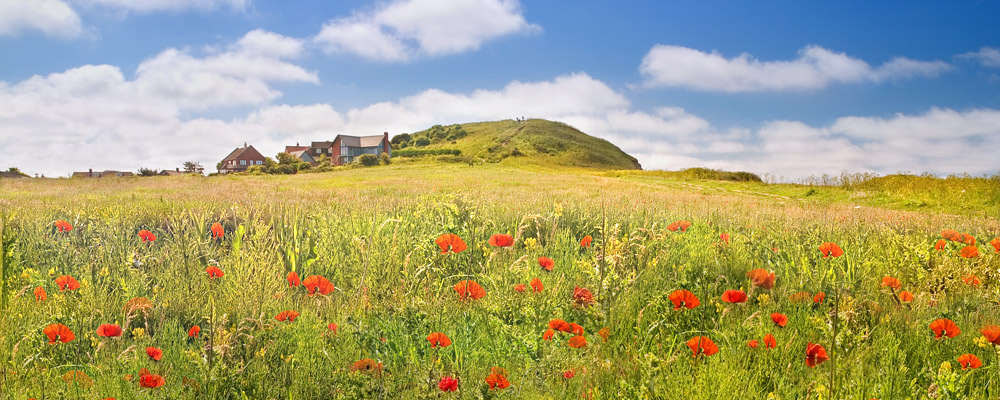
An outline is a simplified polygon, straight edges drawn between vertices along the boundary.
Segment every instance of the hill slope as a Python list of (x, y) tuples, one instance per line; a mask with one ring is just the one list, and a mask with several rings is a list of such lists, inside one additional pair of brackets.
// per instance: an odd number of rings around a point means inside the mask
[(461, 160), (492, 163), (551, 165), (608, 169), (642, 169), (637, 160), (606, 140), (591, 136), (563, 123), (537, 119), (519, 121), (510, 120), (461, 124), (445, 126), (436, 125), (426, 130), (407, 135), (398, 135), (393, 138), (394, 151), (399, 155), (411, 153), (428, 153), (433, 150), (459, 150)]

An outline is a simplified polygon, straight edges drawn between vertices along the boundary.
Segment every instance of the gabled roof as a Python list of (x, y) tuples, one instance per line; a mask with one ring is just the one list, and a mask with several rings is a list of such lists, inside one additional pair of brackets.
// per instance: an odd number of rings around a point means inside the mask
[(283, 152), (291, 154), (295, 152), (308, 150), (310, 146), (301, 146), (295, 145), (297, 146), (285, 146), (285, 151)]
[(25, 176), (18, 174), (10, 172), (4, 171), (0, 171), (0, 178), (25, 178)]
[(341, 138), (341, 143), (349, 147), (377, 147), (381, 145), (384, 135), (365, 136), (359, 137), (359, 136), (337, 135)]
[(264, 157), (251, 145), (246, 147), (234, 149), (227, 157), (223, 159), (223, 162), (240, 159), (263, 159)]

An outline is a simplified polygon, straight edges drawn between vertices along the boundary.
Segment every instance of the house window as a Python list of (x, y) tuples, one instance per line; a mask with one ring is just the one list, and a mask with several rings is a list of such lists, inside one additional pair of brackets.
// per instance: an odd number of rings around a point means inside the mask
[(240, 165), (244, 166), (247, 165), (247, 160), (240, 160)]
[(257, 160), (256, 163), (258, 165), (263, 165), (263, 161), (261, 160)]

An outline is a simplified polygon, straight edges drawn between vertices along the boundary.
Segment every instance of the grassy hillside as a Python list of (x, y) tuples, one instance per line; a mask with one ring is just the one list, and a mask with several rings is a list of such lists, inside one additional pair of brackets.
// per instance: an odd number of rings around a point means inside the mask
[(608, 141), (588, 135), (566, 124), (538, 119), (531, 119), (521, 122), (509, 120), (445, 126), (437, 125), (426, 130), (407, 135), (409, 140), (402, 141), (394, 138), (394, 149), (403, 154), (413, 150), (417, 153), (428, 153), (445, 150), (458, 150), (460, 155), (448, 157), (445, 160), (516, 165), (541, 165), (617, 169), (641, 169), (638, 161)]

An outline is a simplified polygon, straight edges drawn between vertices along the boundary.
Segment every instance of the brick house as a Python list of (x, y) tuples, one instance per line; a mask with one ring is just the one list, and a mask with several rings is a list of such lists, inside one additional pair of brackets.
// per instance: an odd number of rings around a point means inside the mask
[(222, 173), (244, 172), (251, 166), (256, 165), (264, 165), (265, 157), (252, 146), (248, 146), (244, 143), (244, 147), (234, 149), (227, 157), (222, 160), (219, 170)]
[[(384, 132), (383, 135), (363, 136), (337, 135), (333, 141), (313, 142), (304, 153), (314, 160), (318, 160), (320, 156), (324, 155), (330, 159), (333, 165), (343, 165), (354, 161), (356, 157), (366, 154), (379, 155), (384, 152), (391, 156), (391, 146), (388, 132)], [(295, 146), (286, 146), (286, 151), (294, 147)]]

